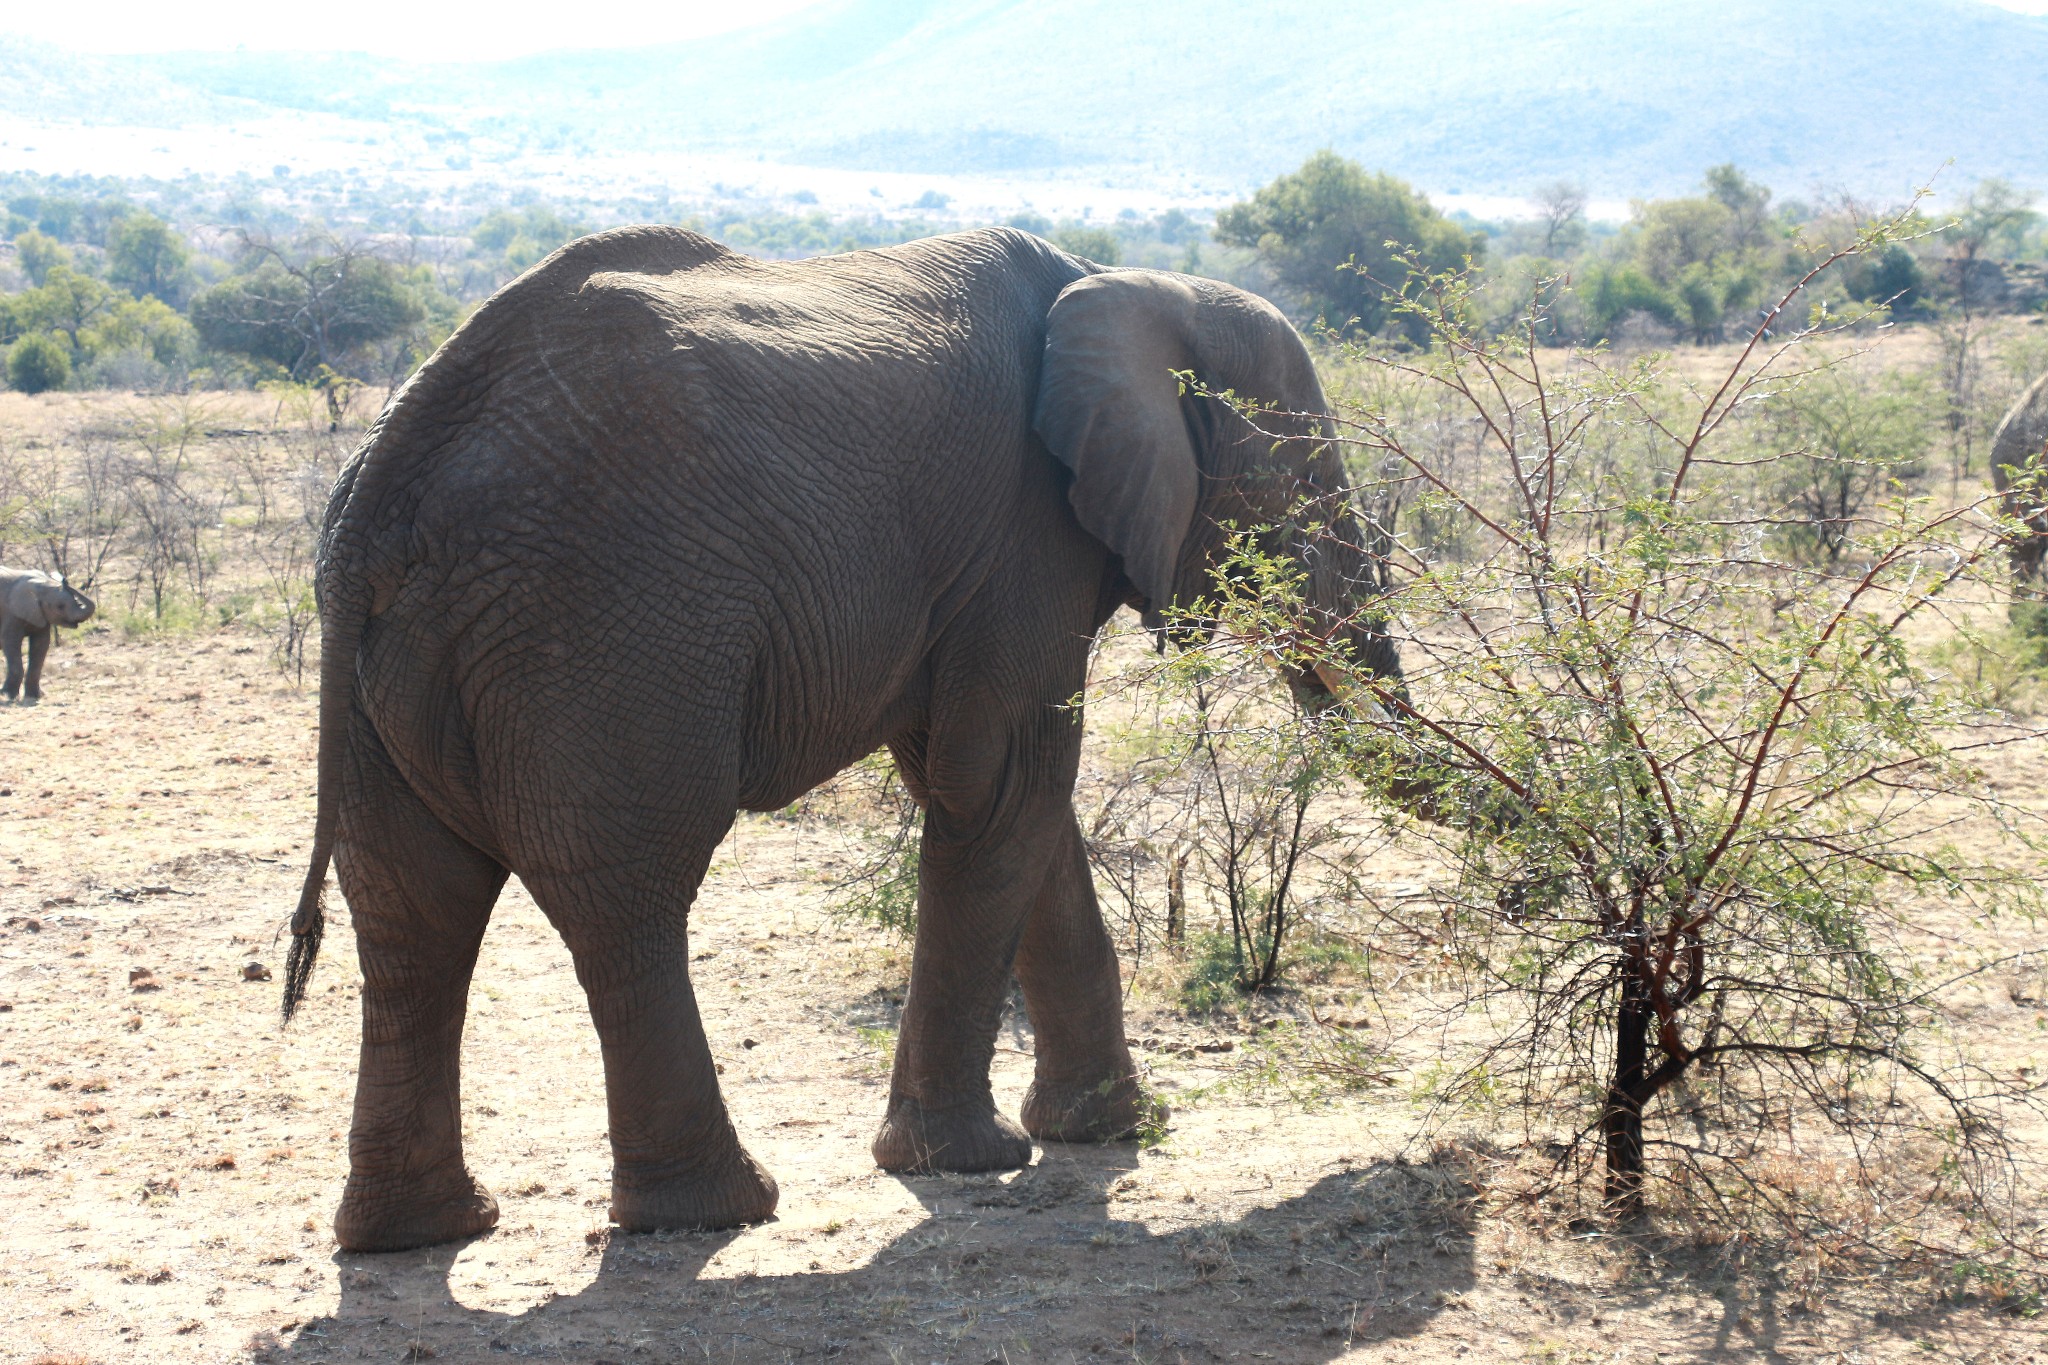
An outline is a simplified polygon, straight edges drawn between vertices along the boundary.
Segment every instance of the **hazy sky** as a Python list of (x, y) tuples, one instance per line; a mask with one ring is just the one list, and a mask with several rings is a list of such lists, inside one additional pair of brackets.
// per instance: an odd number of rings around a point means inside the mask
[[(98, 0), (83, 16), (63, 5), (15, 3), (0, 21), (0, 32), (20, 33), (76, 49), (107, 52), (191, 49), (359, 50), (432, 59), (490, 58), (565, 47), (616, 47), (680, 39), (742, 27), (800, 9), (817, 0), (601, 0), (564, 6), (557, 0), (499, 0), (489, 7), (443, 0), (359, 0), (347, 6), (278, 5), (271, 0)], [(2004, 8), (2031, 14), (2048, 14), (2048, 0), (1987, 0)], [(566, 8), (585, 21), (567, 32), (558, 20)]]
[[(43, 4), (7, 5), (14, 13), (0, 15), (0, 32), (23, 34), (74, 49), (101, 52), (138, 52), (187, 49), (356, 50), (434, 60), (498, 57), (568, 47), (621, 47), (700, 36), (758, 23), (801, 8), (817, 0), (593, 0), (563, 6), (560, 0), (499, 0), (487, 5), (436, 0), (357, 0), (345, 6), (279, 5), (269, 0), (98, 0), (86, 21), (66, 7)], [(560, 21), (565, 11), (582, 20), (571, 32)]]

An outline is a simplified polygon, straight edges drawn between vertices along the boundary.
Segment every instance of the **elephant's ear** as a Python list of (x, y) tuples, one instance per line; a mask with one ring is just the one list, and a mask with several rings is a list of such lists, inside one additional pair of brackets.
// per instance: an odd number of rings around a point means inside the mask
[(23, 623), (28, 630), (40, 631), (49, 624), (42, 597), (33, 578), (17, 583), (9, 596), (7, 604), (8, 612)]
[(1145, 599), (1154, 620), (1174, 599), (1176, 569), (1199, 508), (1201, 473), (1175, 373), (1197, 368), (1196, 328), (1200, 301), (1193, 288), (1173, 277), (1137, 270), (1087, 276), (1064, 289), (1051, 309), (1033, 427), (1053, 455), (1073, 473), (1069, 498), (1081, 526), (1121, 558), (1125, 575)]

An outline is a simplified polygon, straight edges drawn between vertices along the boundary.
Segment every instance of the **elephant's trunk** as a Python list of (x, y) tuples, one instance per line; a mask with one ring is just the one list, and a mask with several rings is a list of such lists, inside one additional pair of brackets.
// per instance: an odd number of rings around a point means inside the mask
[(1316, 638), (1312, 650), (1316, 662), (1295, 677), (1297, 687), (1346, 701), (1368, 680), (1374, 693), (1405, 697), (1399, 653), (1388, 633), (1379, 602), (1386, 589), (1386, 534), (1374, 525), (1372, 535), (1348, 507), (1341, 507), (1325, 522), (1310, 517), (1302, 534), (1299, 555), (1306, 572), (1306, 625)]
[[(1307, 536), (1301, 555), (1307, 571), (1308, 623), (1318, 637), (1309, 667), (1287, 669), (1289, 681), (1306, 710), (1317, 711), (1336, 705), (1367, 713), (1383, 723), (1391, 741), (1427, 723), (1412, 704), (1381, 599), (1387, 589), (1386, 562), (1392, 536), (1370, 520), (1364, 524), (1347, 509)], [(1381, 790), (1397, 807), (1434, 824), (1465, 825), (1480, 817), (1499, 823), (1499, 814), (1478, 815), (1452, 783), (1437, 774), (1415, 773), (1385, 780)]]

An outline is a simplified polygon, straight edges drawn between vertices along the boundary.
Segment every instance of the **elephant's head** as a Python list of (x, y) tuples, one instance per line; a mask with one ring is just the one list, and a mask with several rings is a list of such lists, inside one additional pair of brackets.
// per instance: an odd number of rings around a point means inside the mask
[[(1314, 628), (1349, 646), (1351, 660), (1399, 688), (1397, 651), (1362, 608), (1382, 584), (1381, 564), (1349, 504), (1341, 459), (1328, 443), (1327, 404), (1303, 341), (1276, 308), (1253, 295), (1213, 281), (1131, 269), (1088, 276), (1065, 288), (1052, 307), (1034, 425), (1048, 448), (1073, 474), (1069, 497), (1081, 525), (1117, 554), (1149, 625), (1159, 626), (1167, 610), (1214, 594), (1213, 569), (1228, 537), (1223, 526), (1274, 528), (1264, 551), (1290, 554), (1304, 566)], [(1228, 403), (1185, 388), (1174, 376), (1191, 372), (1200, 389), (1231, 392), (1258, 407), (1256, 426)], [(1316, 697), (1343, 685), (1338, 677), (1289, 670), (1297, 691)]]
[(31, 630), (40, 630), (51, 626), (66, 627), (76, 626), (91, 618), (96, 609), (95, 603), (75, 588), (62, 576), (34, 575), (17, 584), (9, 598), (8, 609)]

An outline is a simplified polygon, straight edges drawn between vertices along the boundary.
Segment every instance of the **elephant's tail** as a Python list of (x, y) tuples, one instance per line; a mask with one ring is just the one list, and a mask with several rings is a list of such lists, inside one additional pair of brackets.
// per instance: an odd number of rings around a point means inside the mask
[(393, 408), (389, 403), (354, 458), (344, 468), (331, 495), (316, 563), (315, 586), (322, 628), (319, 686), (316, 816), (310, 864), (290, 926), (292, 939), (287, 955), (281, 1016), (287, 1024), (303, 1001), (324, 931), (324, 891), (336, 840), (343, 760), (354, 703), (358, 650), (370, 612), (371, 595), (361, 533), (350, 526), (351, 507), (367, 506), (379, 480), (366, 477), (366, 467)]
[(310, 864), (290, 926), (292, 937), (286, 963), (282, 1004), (283, 1019), (288, 1023), (303, 1000), (324, 934), (324, 888), (332, 859), (338, 819), (342, 756), (353, 706), (357, 651), (368, 609), (357, 593), (336, 590), (332, 574), (322, 586), (322, 631), (315, 829)]

